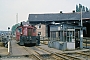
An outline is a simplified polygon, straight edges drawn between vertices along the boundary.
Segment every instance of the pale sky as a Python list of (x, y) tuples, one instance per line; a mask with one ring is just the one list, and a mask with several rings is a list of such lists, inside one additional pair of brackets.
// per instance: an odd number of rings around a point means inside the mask
[(3, 30), (7, 30), (7, 27), (11, 27), (10, 28), (16, 23), (16, 15), (18, 12), (18, 22), (24, 21), (28, 20), (28, 15), (32, 13), (33, 14), (35, 14), (40, 13), (38, 14), (47, 13), (59, 13), (60, 11), (67, 12), (73, 12), (71, 11), (76, 9), (75, 8), (76, 4), (80, 4), (79, 3), (83, 5), (88, 7), (89, 9), (90, 7), (90, 0), (0, 0), (0, 31)]

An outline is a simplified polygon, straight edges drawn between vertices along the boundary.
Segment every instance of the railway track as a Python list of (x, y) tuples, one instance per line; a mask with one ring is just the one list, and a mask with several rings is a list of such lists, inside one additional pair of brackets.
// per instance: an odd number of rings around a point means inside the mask
[[(50, 52), (41, 48), (37, 47), (31, 47), (33, 48), (27, 47), (23, 47), (30, 55), (28, 56), (36, 58), (36, 60), (71, 60), (69, 58), (59, 54)], [(51, 54), (46, 54), (46, 53), (50, 53)], [(41, 52), (38, 52), (39, 51)], [(43, 52), (45, 53), (42, 53)]]
[(37, 60), (44, 60), (38, 55), (28, 47), (24, 47), (26, 46), (22, 47), (29, 53), (29, 57), (37, 58), (35, 59)]
[[(53, 52), (53, 50), (52, 51), (49, 51), (49, 49), (44, 49), (43, 47), (40, 47), (40, 46), (34, 46), (34, 47), (25, 47), (25, 46), (19, 46), (16, 44), (16, 45), (15, 44), (12, 44), (12, 45), (15, 45), (13, 46), (15, 49), (18, 49), (18, 52), (17, 51), (13, 49), (15, 52), (13, 54), (15, 53), (19, 53), (20, 52), (20, 55), (22, 55), (21, 50), (24, 52), (23, 54), (25, 55), (25, 57), (28, 57), (31, 58), (32, 60), (86, 60), (76, 56), (75, 55), (65, 54), (65, 53), (56, 53), (56, 52)], [(80, 55), (86, 56), (84, 53)], [(27, 55), (25, 53), (30, 53)], [(77, 55), (79, 55), (79, 53), (77, 53)], [(18, 48), (15, 47), (18, 46)], [(76, 54), (76, 53), (73, 53), (73, 54)], [(90, 55), (87, 56), (89, 57)], [(12, 43), (14, 43), (14, 41)], [(19, 48), (21, 48), (19, 49)], [(24, 50), (26, 50), (24, 51)], [(20, 49), (21, 49), (21, 50)], [(23, 50), (22, 49), (23, 49)], [(25, 52), (26, 51), (26, 52)], [(46, 54), (47, 53), (47, 54)], [(49, 53), (49, 54), (48, 53)]]
[[(76, 52), (75, 54), (87, 59), (87, 60), (90, 59), (90, 51), (86, 51), (86, 52)], [(87, 52), (87, 53), (86, 53)]]
[[(78, 57), (79, 54), (80, 56), (86, 56), (88, 58), (90, 56), (90, 54), (82, 53), (82, 52), (76, 52), (76, 53), (73, 53), (74, 55), (64, 54), (64, 53), (54, 53), (47, 50), (46, 50), (40, 47), (36, 47), (40, 49), (46, 51), (52, 54), (50, 56), (53, 57), (55, 60), (85, 60), (85, 58), (82, 57)], [(34, 51), (39, 54), (39, 57), (42, 56), (37, 51)], [(75, 56), (75, 55), (77, 55)], [(90, 52), (89, 53), (90, 53)], [(41, 59), (42, 60), (42, 59)], [(44, 59), (43, 59), (44, 60)]]
[[(42, 51), (44, 51), (50, 53), (50, 55), (45, 54), (43, 57), (44, 59), (44, 57), (48, 57), (48, 59), (53, 60), (64, 60), (62, 58), (51, 53), (45, 50), (38, 47), (35, 47)], [(45, 58), (44, 60), (46, 60)]]
[(85, 56), (89, 56), (90, 58), (90, 54), (85, 53), (81, 52), (76, 52), (76, 54), (84, 55)]
[[(63, 53), (63, 55), (70, 56), (70, 58), (73, 57), (78, 58), (82, 60), (90, 60), (90, 52), (88, 51), (83, 51), (85, 52), (80, 52), (68, 53)], [(86, 52), (87, 52), (87, 53), (86, 54)]]
[(46, 53), (47, 52), (43, 50), (36, 47), (31, 47), (33, 48), (29, 47), (23, 47), (30, 55), (28, 56), (32, 58), (32, 57), (36, 59), (37, 60), (57, 60), (55, 56), (51, 56), (51, 53), (50, 55)]
[[(35, 48), (39, 48), (38, 49), (45, 52), (46, 53), (48, 52), (49, 54), (50, 55), (46, 54), (43, 56), (44, 57), (48, 57), (48, 59), (53, 60), (64, 60), (62, 58), (53, 54), (45, 50), (38, 47)], [(46, 59), (45, 58), (45, 60), (46, 60)]]
[(57, 53), (56, 52), (54, 53), (49, 51), (40, 47), (37, 47), (48, 52), (52, 54), (53, 57), (54, 55), (54, 59), (55, 58), (59, 59), (58, 58), (62, 60), (85, 60), (83, 58), (75, 57), (77, 56), (72, 56), (65, 54), (61, 53), (63, 54)]

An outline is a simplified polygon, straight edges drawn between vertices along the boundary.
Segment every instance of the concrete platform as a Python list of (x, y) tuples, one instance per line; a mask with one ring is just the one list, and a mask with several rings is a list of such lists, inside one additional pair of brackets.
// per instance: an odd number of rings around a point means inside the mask
[(13, 56), (17, 55), (15, 56), (22, 55), (29, 55), (29, 53), (21, 46), (19, 46), (15, 40), (12, 40), (11, 43), (11, 55), (15, 55)]

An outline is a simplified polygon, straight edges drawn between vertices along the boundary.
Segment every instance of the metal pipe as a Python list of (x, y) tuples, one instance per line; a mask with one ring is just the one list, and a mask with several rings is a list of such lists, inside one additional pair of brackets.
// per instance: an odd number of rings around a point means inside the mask
[(80, 35), (80, 49), (83, 49), (83, 31), (82, 26), (83, 28), (82, 19), (82, 7), (81, 9), (81, 24)]
[(81, 28), (83, 26), (82, 21), (82, 7), (81, 10)]
[(8, 41), (8, 53), (10, 53), (10, 41)]
[(16, 25), (18, 22), (18, 12), (16, 15)]

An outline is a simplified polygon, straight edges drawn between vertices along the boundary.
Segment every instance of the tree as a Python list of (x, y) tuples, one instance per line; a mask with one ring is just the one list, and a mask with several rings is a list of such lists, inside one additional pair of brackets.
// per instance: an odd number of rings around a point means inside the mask
[(90, 8), (89, 11), (90, 13)]
[(83, 12), (85, 12), (85, 6), (83, 6), (82, 9)]
[(79, 13), (81, 10), (82, 6), (83, 5), (79, 4)]
[(82, 9), (82, 11), (85, 12), (90, 12), (88, 8), (84, 6), (83, 7), (80, 3), (79, 5), (76, 5), (76, 12), (81, 12), (81, 7)]
[(79, 9), (77, 4), (76, 7), (76, 12), (79, 12)]
[(86, 6), (86, 12), (89, 12), (89, 10)]
[(14, 34), (16, 30), (17, 27), (21, 25), (19, 23), (14, 25), (13, 25), (11, 29), (12, 30), (12, 34)]

